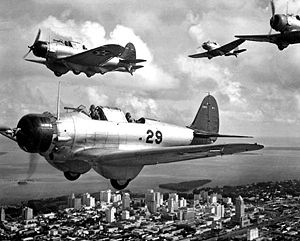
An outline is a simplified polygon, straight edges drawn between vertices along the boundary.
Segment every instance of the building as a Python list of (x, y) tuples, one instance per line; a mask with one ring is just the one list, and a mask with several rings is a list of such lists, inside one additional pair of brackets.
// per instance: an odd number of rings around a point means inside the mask
[(209, 196), (208, 197), (208, 192), (206, 191), (202, 191), (201, 190), (200, 195), (203, 201), (207, 201), (207, 200)]
[(77, 210), (81, 209), (82, 205), (81, 198), (77, 198), (73, 199), (72, 209), (73, 208)]
[(68, 204), (67, 204), (69, 208), (73, 208), (74, 204), (75, 195), (73, 192), (68, 198)]
[(122, 200), (122, 198), (120, 194), (111, 194), (111, 202), (116, 203)]
[(193, 209), (189, 208), (183, 212), (183, 220), (194, 220), (195, 216), (195, 211)]
[(85, 205), (87, 207), (95, 207), (95, 198), (89, 195), (91, 194), (87, 193), (84, 193), (82, 196), (82, 205)]
[(101, 202), (110, 203), (111, 201), (111, 190), (109, 189), (105, 191), (101, 191), (100, 194), (100, 200)]
[(175, 202), (173, 198), (169, 198), (168, 201), (168, 211), (169, 213), (173, 213), (175, 210), (174, 206), (175, 208)]
[(128, 210), (123, 210), (122, 213), (122, 220), (128, 220), (130, 218), (130, 214)]
[(229, 197), (225, 197), (227, 198), (223, 198), (223, 202), (226, 204), (231, 205), (232, 203), (232, 199)]
[(218, 199), (218, 195), (216, 193), (212, 193), (214, 194), (210, 195), (209, 199), (209, 203), (213, 204), (217, 203)]
[(152, 214), (157, 212), (157, 205), (155, 197), (155, 192), (151, 189), (149, 189), (147, 193), (145, 195), (145, 203), (147, 207), (149, 212), (152, 213)]
[(25, 220), (29, 220), (33, 219), (33, 210), (31, 208), (27, 207), (26, 207), (22, 209), (22, 218)]
[(86, 205), (87, 206), (88, 201), (90, 197), (90, 194), (88, 193), (84, 193), (82, 196), (82, 205)]
[(122, 210), (130, 209), (130, 201), (131, 203), (130, 194), (128, 193), (124, 193), (122, 199)]
[(109, 223), (115, 222), (116, 221), (115, 216), (116, 212), (116, 208), (112, 206), (113, 207), (108, 207), (110, 208), (106, 209), (105, 214), (106, 212), (106, 221)]
[(155, 192), (154, 196), (155, 194), (155, 200), (157, 208), (159, 208), (162, 204), (163, 206), (163, 194), (162, 194), (159, 192)]
[(244, 218), (245, 213), (244, 211), (245, 207), (244, 202), (241, 196), (240, 196), (236, 198), (235, 211), (235, 218), (236, 220), (240, 220), (243, 216)]
[(179, 201), (179, 208), (183, 208), (187, 206), (187, 203), (186, 198), (185, 200), (182, 196), (181, 199)]
[[(169, 200), (173, 199), (173, 202), (170, 202), (168, 200), (168, 208), (170, 203), (171, 204), (172, 203), (172, 211), (173, 209), (172, 213), (173, 212), (178, 210), (179, 198), (177, 194), (175, 193), (170, 193), (169, 196)], [(169, 211), (170, 213), (170, 208)]]
[(3, 207), (1, 209), (0, 218), (0, 222), (4, 222), (5, 220), (5, 211)]
[(213, 207), (213, 212), (216, 218), (217, 217), (219, 219), (224, 217), (225, 211), (225, 210), (224, 206), (218, 203), (216, 203), (212, 205)]
[(242, 197), (240, 196), (236, 198), (235, 208), (235, 212), (234, 221), (240, 225), (242, 227), (244, 227), (250, 225), (250, 221), (245, 214), (245, 205)]
[(248, 229), (247, 232), (247, 241), (251, 241), (257, 239), (259, 236), (258, 228), (256, 227), (257, 228)]

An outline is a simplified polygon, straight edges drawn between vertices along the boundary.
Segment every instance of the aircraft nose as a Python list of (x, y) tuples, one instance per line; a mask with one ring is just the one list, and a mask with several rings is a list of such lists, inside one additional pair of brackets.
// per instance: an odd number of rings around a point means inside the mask
[(52, 142), (53, 133), (54, 133), (53, 127), (50, 118), (42, 114), (29, 114), (22, 117), (19, 122), (17, 126), (17, 130), (16, 135), (17, 142), (21, 149), (27, 152), (33, 153), (37, 153), (44, 152), (48, 150)]
[(32, 49), (34, 55), (38, 57), (46, 58), (47, 50), (48, 50), (47, 45), (47, 43), (43, 41), (37, 41), (34, 45)]
[(286, 27), (288, 23), (287, 21), (287, 17), (284, 15), (281, 14), (277, 14), (272, 17), (271, 16), (270, 23), (271, 26), (274, 30), (282, 32)]
[(202, 45), (202, 48), (206, 50), (208, 50), (208, 45), (209, 43), (208, 42), (204, 42)]

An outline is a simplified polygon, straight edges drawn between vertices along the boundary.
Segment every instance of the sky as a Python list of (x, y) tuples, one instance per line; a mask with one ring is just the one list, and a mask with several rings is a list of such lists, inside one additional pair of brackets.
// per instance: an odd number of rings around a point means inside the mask
[[(271, 14), (269, 0), (155, 0), (101, 1), (87, 0), (83, 1), (75, 0), (27, 0), (23, 1), (11, 0), (1, 0), (0, 5), (0, 123), (14, 127), (22, 116), (28, 113), (55, 112), (58, 81), (62, 82), (61, 97), (62, 105), (76, 107), (82, 104), (89, 108), (89, 104), (115, 106), (120, 108), (125, 112), (130, 111), (136, 119), (144, 116), (183, 126), (191, 123), (203, 99), (208, 92), (214, 96), (218, 102), (220, 113), (220, 133), (228, 134), (280, 137), (299, 137), (300, 123), (300, 44), (291, 46), (280, 52), (275, 45), (267, 43), (246, 42), (240, 47), (249, 49), (237, 57), (220, 57), (212, 59), (192, 59), (187, 56), (203, 51), (199, 46), (207, 40), (215, 41), (222, 45), (234, 40), (234, 35), (245, 34), (267, 34), (270, 28), (269, 21)], [(58, 78), (46, 66), (24, 61), (23, 56), (35, 39), (38, 29), (41, 29), (41, 40), (60, 38), (83, 42), (89, 49), (106, 44), (118, 44), (125, 46), (129, 41), (135, 44), (138, 58), (146, 59), (145, 67), (136, 71), (133, 76), (127, 73), (113, 72), (103, 75), (97, 74), (88, 79), (83, 73), (77, 76), (71, 72)], [(289, 13), (300, 13), (300, 1), (289, 0)], [(276, 0), (276, 13), (286, 13), (286, 0)], [(32, 53), (27, 57), (35, 58)]]

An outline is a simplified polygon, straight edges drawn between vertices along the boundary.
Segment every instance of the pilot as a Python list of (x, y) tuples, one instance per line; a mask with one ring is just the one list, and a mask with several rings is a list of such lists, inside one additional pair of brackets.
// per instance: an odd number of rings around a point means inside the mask
[(100, 121), (101, 120), (107, 120), (107, 119), (102, 109), (102, 107), (101, 109), (98, 105), (96, 108), (97, 113), (98, 113)]
[(100, 118), (100, 117), (97, 110), (96, 111), (95, 105), (92, 104), (90, 107), (90, 117), (95, 120), (99, 120)]
[(134, 119), (132, 118), (130, 113), (128, 111), (125, 115), (126, 118), (128, 122), (134, 122)]

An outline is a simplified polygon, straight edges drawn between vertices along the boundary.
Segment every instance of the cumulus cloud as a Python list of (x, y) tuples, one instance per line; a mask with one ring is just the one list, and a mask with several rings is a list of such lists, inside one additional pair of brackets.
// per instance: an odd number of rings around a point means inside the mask
[(152, 117), (156, 117), (158, 108), (156, 101), (151, 98), (144, 98), (136, 96), (132, 94), (127, 94), (127, 95), (120, 97), (116, 99), (116, 105), (120, 107), (124, 110), (128, 111), (134, 114), (133, 116), (137, 117), (138, 118), (143, 117), (147, 117), (151, 116)]
[(182, 71), (188, 74), (193, 82), (198, 82), (213, 81), (218, 84), (211, 91), (215, 92), (220, 90), (221, 93), (225, 95), (229, 98), (231, 104), (240, 105), (244, 105), (245, 99), (241, 95), (241, 84), (237, 81), (233, 81), (233, 76), (228, 68), (223, 68), (214, 64), (210, 62), (209, 63), (197, 60), (192, 59), (188, 59), (184, 56), (180, 56), (177, 60), (177, 64)]
[(107, 95), (103, 94), (97, 89), (95, 87), (89, 86), (91, 87), (87, 87), (86, 89), (90, 103), (97, 103), (103, 105), (108, 105), (108, 99), (109, 99)]
[(142, 71), (136, 71), (137, 78), (142, 78), (140, 88), (145, 87), (143, 88), (164, 89), (175, 88), (178, 84), (179, 80), (174, 77), (154, 63), (152, 54), (146, 43), (142, 40), (140, 36), (136, 35), (133, 29), (119, 24), (108, 34), (106, 32), (104, 27), (100, 23), (88, 21), (80, 22), (70, 19), (62, 21), (53, 16), (50, 16), (41, 23), (42, 28), (48, 29), (57, 35), (64, 37), (70, 38), (76, 41), (79, 41), (83, 43), (87, 43), (92, 48), (102, 45), (114, 43), (124, 46), (129, 42), (131, 42), (135, 45), (137, 52), (137, 58), (146, 59), (145, 66)]

